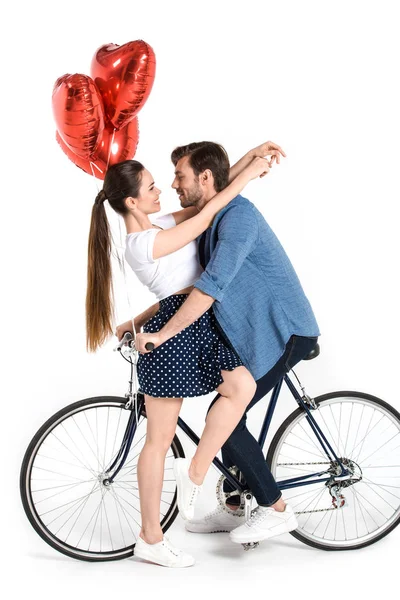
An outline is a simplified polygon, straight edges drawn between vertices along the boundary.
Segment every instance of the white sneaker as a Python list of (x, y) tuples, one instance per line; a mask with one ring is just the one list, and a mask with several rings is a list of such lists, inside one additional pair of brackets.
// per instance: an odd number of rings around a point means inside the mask
[(215, 510), (207, 514), (201, 519), (188, 521), (185, 525), (187, 531), (197, 533), (208, 533), (229, 532), (245, 522), (244, 510), (238, 509), (235, 511), (218, 506)]
[(167, 537), (164, 535), (162, 541), (155, 544), (147, 544), (139, 535), (134, 550), (134, 556), (162, 566), (171, 567), (187, 567), (195, 564), (195, 559), (187, 553), (173, 546)]
[(279, 512), (269, 507), (257, 507), (252, 513), (251, 518), (242, 525), (231, 531), (230, 536), (231, 541), (238, 543), (244, 543), (257, 542), (294, 530), (299, 526), (293, 510), (290, 505), (286, 504), (284, 512)]
[(189, 476), (190, 459), (184, 458), (179, 458), (174, 460), (174, 473), (177, 485), (177, 498), (179, 511), (183, 519), (190, 520), (194, 518), (194, 506), (198, 495), (201, 490), (202, 486), (197, 485), (192, 482)]

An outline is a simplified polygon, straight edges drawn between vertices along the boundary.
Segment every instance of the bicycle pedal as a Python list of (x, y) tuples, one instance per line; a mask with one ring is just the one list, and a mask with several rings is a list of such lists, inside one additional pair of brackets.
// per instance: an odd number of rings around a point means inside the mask
[(249, 551), (249, 550), (257, 548), (259, 546), (259, 542), (251, 542), (249, 543), (243, 543), (242, 545), (245, 551)]

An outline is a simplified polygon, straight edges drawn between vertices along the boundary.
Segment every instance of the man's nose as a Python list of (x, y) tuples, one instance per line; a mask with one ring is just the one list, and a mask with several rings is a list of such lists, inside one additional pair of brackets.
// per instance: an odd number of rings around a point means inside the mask
[(172, 183), (171, 186), (173, 189), (177, 189), (178, 186), (176, 182), (176, 178), (175, 178)]

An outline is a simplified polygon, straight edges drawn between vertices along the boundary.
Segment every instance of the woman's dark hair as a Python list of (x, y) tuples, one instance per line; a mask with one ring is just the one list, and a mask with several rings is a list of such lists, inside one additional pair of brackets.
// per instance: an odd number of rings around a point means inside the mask
[(215, 191), (221, 192), (228, 184), (229, 180), (229, 172), (230, 168), (229, 159), (226, 150), (220, 145), (216, 143), (204, 141), (204, 142), (193, 143), (183, 146), (175, 148), (171, 155), (171, 159), (175, 167), (181, 158), (189, 156), (189, 163), (193, 170), (196, 176), (209, 168), (213, 174)]
[(112, 238), (104, 204), (106, 199), (115, 211), (123, 217), (129, 212), (125, 202), (126, 197), (138, 198), (144, 167), (139, 161), (129, 160), (112, 165), (106, 172), (103, 188), (96, 197), (92, 210), (88, 246), (87, 285), (86, 302), (86, 345), (88, 351), (95, 352), (113, 332), (113, 294), (111, 260)]

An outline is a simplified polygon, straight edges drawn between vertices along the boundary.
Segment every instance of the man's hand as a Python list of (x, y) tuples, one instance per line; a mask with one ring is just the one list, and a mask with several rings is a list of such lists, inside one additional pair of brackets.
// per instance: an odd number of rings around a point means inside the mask
[(155, 348), (161, 345), (162, 341), (160, 335), (157, 333), (137, 333), (135, 340), (135, 348), (141, 353), (146, 354), (152, 351), (145, 348), (146, 343), (151, 342), (153, 343)]
[(277, 164), (280, 164), (280, 156), (286, 157), (286, 155), (282, 148), (278, 145), (270, 141), (268, 141), (256, 147), (251, 152), (254, 157), (258, 157), (265, 158), (268, 156), (272, 157), (269, 162), (271, 168), (275, 160)]

